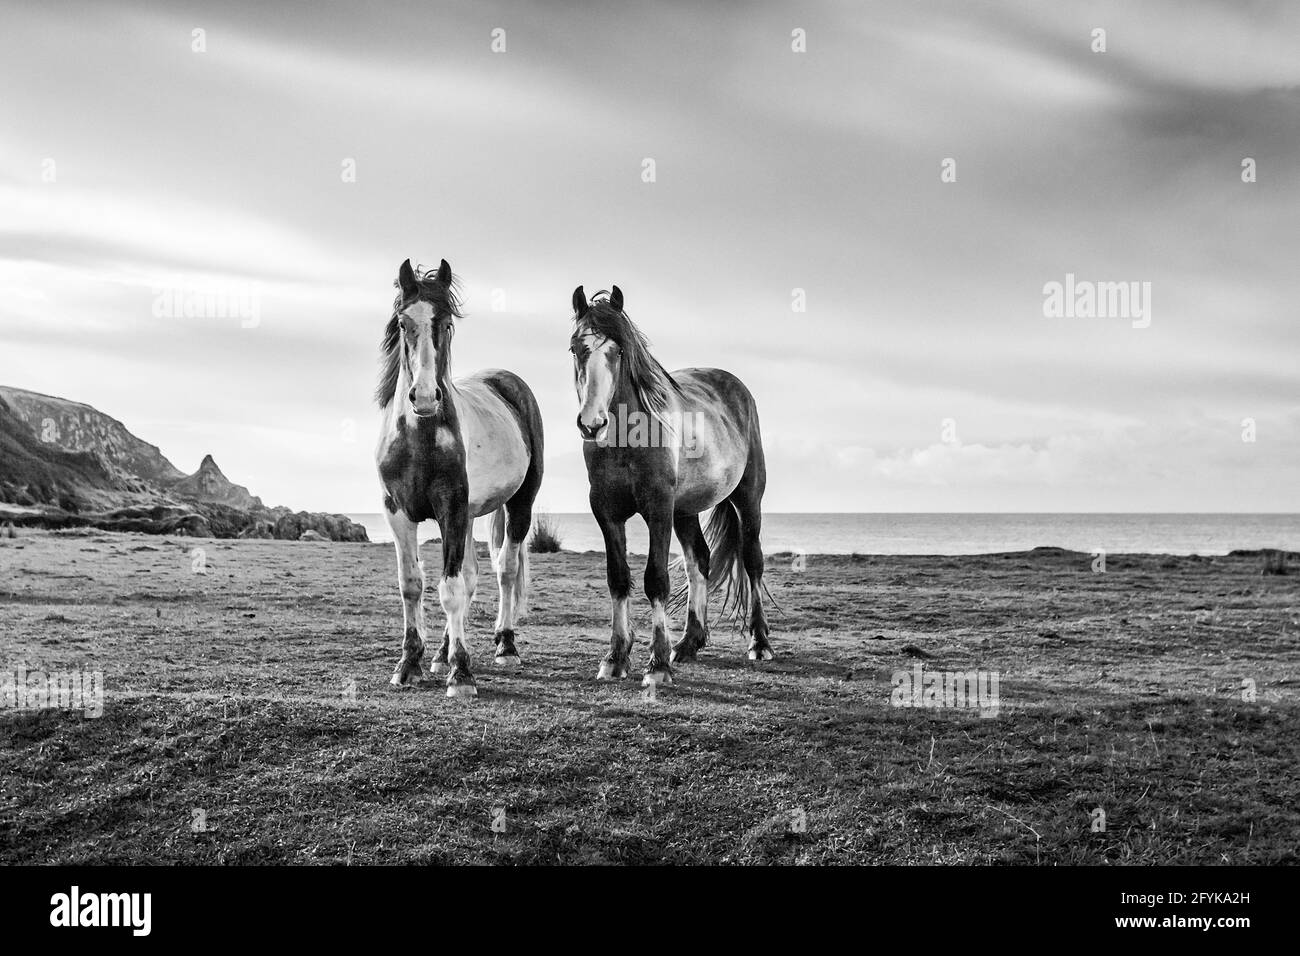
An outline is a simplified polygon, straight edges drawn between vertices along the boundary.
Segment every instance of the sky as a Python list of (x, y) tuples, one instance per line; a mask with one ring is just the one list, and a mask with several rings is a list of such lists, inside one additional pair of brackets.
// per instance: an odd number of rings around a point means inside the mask
[[(547, 450), (542, 510), (585, 511), (586, 487), (568, 350), (573, 287), (623, 289), (627, 310), (666, 367), (721, 366), (743, 378), (757, 399), (768, 465), (767, 511), (1300, 511), (1300, 270), (1295, 212), (1300, 206), (1300, 5), (1250, 2), (592, 3), (1, 3), (0, 19), (0, 382), (88, 403), (120, 420), (188, 473), (210, 452), (227, 475), (270, 503), (337, 512), (380, 511), (373, 456), (380, 418), (371, 396), (398, 264), (449, 262), (463, 283), (466, 308), (452, 356), (455, 372), (508, 367), (528, 380), (544, 412)], [(1048, 314), (1046, 287), (1080, 281), (1138, 283), (1146, 314)], [(192, 289), (219, 291), (244, 312), (188, 315), (176, 304)]]

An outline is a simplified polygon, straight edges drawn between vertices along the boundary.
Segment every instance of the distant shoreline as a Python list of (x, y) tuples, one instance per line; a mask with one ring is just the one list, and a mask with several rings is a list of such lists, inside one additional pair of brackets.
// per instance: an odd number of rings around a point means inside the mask
[[(1160, 555), (1218, 557), (1235, 553), (1258, 554), (1265, 551), (1300, 552), (1300, 513), (966, 513), (772, 513), (765, 515), (761, 541), (766, 555), (971, 557), (1056, 550), (1083, 555)], [(168, 527), (145, 521), (104, 524), (69, 515), (69, 522), (50, 523), (0, 507), (0, 536), (4, 536), (7, 517), (26, 530), (141, 533), (201, 540), (212, 534), (207, 528)], [(590, 513), (548, 513), (558, 525), (561, 551), (572, 554), (604, 553), (604, 541)], [(382, 513), (355, 513), (334, 517), (355, 523), (357, 535), (365, 533), (370, 543), (391, 547), (392, 536)], [(635, 517), (627, 523), (627, 553), (642, 556), (648, 552), (645, 522)], [(437, 541), (440, 531), (435, 521), (421, 525), (421, 542)], [(479, 518), (475, 538), (483, 544), (488, 538), (488, 518)], [(340, 544), (345, 536), (324, 535)], [(213, 540), (234, 540), (219, 532)], [(680, 551), (674, 537), (671, 550)]]
[[(89, 538), (137, 538), (141, 541), (158, 541), (163, 545), (195, 546), (201, 544), (220, 546), (285, 546), (289, 548), (336, 548), (353, 545), (363, 548), (391, 549), (392, 541), (362, 541), (294, 540), (290, 538), (216, 537), (169, 535), (95, 527), (91, 525), (63, 528), (16, 527), (12, 539), (0, 523), (0, 550), (6, 545), (22, 545), (25, 537), (49, 537), (80, 541)], [(948, 554), (931, 551), (798, 551), (764, 549), (764, 556), (770, 561), (789, 562), (799, 557), (819, 561), (858, 563), (902, 559), (906, 561), (981, 561), (988, 558), (1023, 559), (1075, 558), (1090, 563), (1096, 556), (1089, 552), (1052, 545), (1037, 545), (1032, 548), (998, 551), (971, 551), (959, 554)], [(1263, 558), (1267, 555), (1286, 555), (1290, 575), (1300, 573), (1300, 549), (1274, 548), (1235, 548), (1214, 553), (1173, 554), (1168, 551), (1107, 551), (1108, 562), (1120, 559), (1184, 559), (1192, 563), (1222, 558), (1238, 561)], [(546, 554), (533, 554), (534, 561), (556, 555), (561, 558), (584, 558), (604, 554), (604, 549), (562, 549)], [(421, 545), (442, 545), (441, 537), (421, 538)], [(487, 554), (487, 542), (479, 539), (476, 543), (480, 558)], [(645, 552), (628, 550), (629, 557), (644, 558)]]
[[(108, 536), (142, 540), (161, 539), (161, 544), (190, 546), (205, 543), (222, 546), (240, 546), (333, 547), (348, 546), (392, 548), (392, 541), (297, 541), (285, 539), (199, 537), (182, 535), (160, 535), (143, 532), (102, 529), (89, 526), (57, 529), (37, 528), (16, 528), (16, 538), (8, 539), (0, 527), (0, 549), (10, 543), (21, 545), (23, 537), (44, 536), (77, 540)], [(978, 561), (984, 559), (1035, 559), (1072, 557), (1085, 562), (1094, 561), (1093, 553), (1049, 545), (1041, 545), (1030, 548), (1006, 551), (956, 553), (918, 552), (801, 552), (765, 550), (767, 561), (790, 562), (799, 556), (809, 561), (863, 563), (894, 559), (917, 560)], [(1160, 559), (1185, 560), (1192, 563), (1223, 558), (1235, 560), (1250, 559), (1262, 560), (1266, 554), (1286, 555), (1290, 573), (1300, 572), (1300, 549), (1240, 548), (1223, 552), (1177, 554), (1168, 552), (1120, 551), (1106, 552), (1109, 561), (1128, 559)], [(561, 557), (579, 558), (604, 554), (603, 549), (577, 550), (562, 547), (557, 554)], [(477, 542), (480, 558), (488, 554), (487, 543), (481, 540)], [(424, 545), (440, 545), (440, 538), (421, 539)], [(628, 551), (629, 557), (644, 558), (644, 552)], [(548, 555), (534, 556), (534, 560), (545, 560)]]
[[(1235, 550), (1300, 550), (1300, 514), (1290, 513), (789, 513), (765, 513), (761, 539), (765, 552), (798, 554), (963, 555), (1014, 553), (1054, 547), (1089, 554), (1096, 552), (1139, 554), (1225, 555)], [(604, 551), (603, 537), (590, 513), (549, 513), (558, 525), (562, 549), (578, 553)], [(382, 513), (352, 513), (347, 517), (364, 526), (371, 541), (389, 543), (392, 538)], [(628, 551), (645, 555), (648, 543), (644, 521), (636, 517), (627, 523)], [(422, 528), (421, 540), (437, 538), (437, 524), (428, 521)], [(485, 541), (487, 530), (486, 519), (479, 519), (476, 536)]]

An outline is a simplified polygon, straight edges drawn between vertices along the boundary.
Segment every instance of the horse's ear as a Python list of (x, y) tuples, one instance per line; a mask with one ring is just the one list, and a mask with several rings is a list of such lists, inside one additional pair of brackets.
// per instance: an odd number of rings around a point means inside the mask
[(445, 285), (450, 285), (452, 278), (452, 271), (450, 266), (444, 257), (441, 261), (436, 277), (441, 284)]
[(623, 309), (623, 294), (617, 285), (614, 285), (609, 299), (611, 306), (616, 310), (621, 312)]
[(417, 293), (418, 289), (417, 281), (409, 258), (403, 262), (399, 268), (398, 282), (403, 298), (408, 298), (413, 296)]
[(582, 317), (588, 310), (589, 306), (582, 285), (580, 285), (575, 288), (572, 299), (572, 303), (574, 311), (577, 317)]

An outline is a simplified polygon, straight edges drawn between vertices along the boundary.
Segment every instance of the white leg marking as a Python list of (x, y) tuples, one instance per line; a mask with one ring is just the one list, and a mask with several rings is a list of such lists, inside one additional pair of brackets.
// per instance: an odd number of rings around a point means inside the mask
[(702, 572), (697, 562), (692, 558), (687, 559), (689, 598), (688, 603), (702, 627), (707, 627), (708, 580)]
[[(507, 629), (513, 629), (515, 620), (516, 588), (516, 579), (520, 570), (519, 563), (520, 543), (512, 542), (507, 535), (498, 552), (496, 566), (499, 590), (499, 607), (494, 629), (495, 634)], [(520, 663), (517, 653), (512, 652), (505, 656), (497, 655), (494, 659), (498, 665), (514, 666)]]
[(621, 648), (625, 653), (630, 653), (633, 645), (633, 638), (630, 623), (630, 598), (624, 597), (614, 601), (612, 609), (612, 631), (619, 636)]
[(607, 658), (602, 661), (598, 671), (597, 680), (604, 680), (625, 676), (633, 641), (629, 618), (629, 598), (612, 599), (611, 622), (612, 634), (618, 641), (618, 650), (613, 649), (614, 640), (611, 640), (611, 654), (617, 654), (621, 659), (617, 672), (614, 664)]
[[(671, 651), (670, 631), (664, 601), (656, 599), (652, 601), (652, 643), (651, 647), (652, 659), (657, 662), (667, 663), (670, 659)], [(672, 684), (671, 674), (666, 670), (651, 669), (647, 671), (643, 679), (643, 685), (652, 684), (661, 684), (667, 686)]]
[(449, 631), (449, 656), (454, 656), (458, 651), (463, 651), (468, 655), (465, 633), (466, 586), (463, 574), (440, 580), (438, 591), (441, 605), (446, 615)]
[[(689, 549), (684, 549), (683, 557), (688, 580), (688, 615), (684, 625), (684, 635), (689, 635), (689, 615), (693, 614), (701, 626), (706, 628), (708, 585), (706, 577)], [(672, 660), (676, 662), (677, 656), (674, 650)]]
[(515, 616), (515, 582), (519, 567), (520, 543), (513, 542), (507, 537), (498, 552), (496, 566), (499, 588), (499, 610), (494, 629), (498, 631), (508, 628), (513, 628)]
[[(459, 663), (464, 662), (468, 664), (470, 657), (465, 635), (465, 617), (467, 605), (466, 583), (463, 573), (452, 577), (442, 579), (439, 584), (439, 598), (447, 619), (449, 631), (449, 658), (453, 676)], [(460, 696), (471, 697), (476, 695), (474, 684), (468, 682), (460, 684), (449, 684), (447, 694), (452, 697)]]

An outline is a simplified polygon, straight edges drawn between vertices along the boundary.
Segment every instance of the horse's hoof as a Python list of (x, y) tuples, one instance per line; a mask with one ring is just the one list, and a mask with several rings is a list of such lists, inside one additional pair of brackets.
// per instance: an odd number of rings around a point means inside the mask
[(420, 665), (399, 665), (390, 679), (390, 684), (395, 687), (413, 687), (428, 683), (429, 676)]
[(686, 647), (680, 646), (674, 647), (670, 655), (670, 663), (687, 662), (695, 662), (697, 659), (697, 649), (693, 646)]
[(472, 698), (476, 697), (477, 693), (476, 685), (468, 683), (448, 685), (446, 696), (450, 698)]
[(748, 652), (748, 659), (754, 661), (769, 661), (774, 659), (774, 655), (772, 651), (769, 647), (763, 647), (759, 648), (751, 648)]
[(611, 662), (603, 661), (600, 666), (596, 679), (600, 681), (619, 679), (623, 679), (627, 677), (628, 673), (626, 665), (620, 665), (616, 666)]
[(497, 665), (512, 669), (520, 668), (521, 664), (520, 658), (515, 654), (494, 657), (494, 661)]
[(395, 674), (390, 679), (390, 685), (399, 689), (409, 689), (427, 686), (433, 682), (429, 677), (422, 674), (419, 676), (410, 676), (404, 679)]
[(671, 673), (665, 670), (647, 672), (643, 677), (642, 686), (647, 686), (653, 684), (664, 686), (670, 686), (674, 683)]

